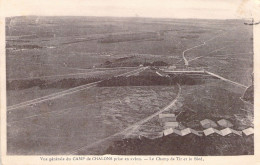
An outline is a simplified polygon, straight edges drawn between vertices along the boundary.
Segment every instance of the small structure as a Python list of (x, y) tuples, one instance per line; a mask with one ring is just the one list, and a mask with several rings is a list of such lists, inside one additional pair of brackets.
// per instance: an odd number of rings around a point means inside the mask
[(167, 129), (163, 131), (163, 135), (166, 136), (171, 134), (175, 132), (172, 130), (174, 129), (170, 128), (168, 129)]
[(159, 114), (159, 118), (162, 126), (163, 125), (164, 125), (165, 122), (176, 122), (176, 118), (175, 114)]
[(224, 136), (228, 135), (232, 133), (237, 135), (242, 136), (242, 132), (241, 131), (237, 131), (230, 128), (226, 128), (222, 130), (221, 129), (222, 136)]
[(170, 117), (172, 118), (168, 117), (170, 118), (164, 118), (160, 119), (160, 122), (162, 126), (163, 126), (165, 122), (176, 122), (176, 117)]
[(165, 129), (163, 133), (165, 137), (166, 136), (170, 134), (174, 133), (180, 136), (185, 136), (192, 133), (198, 136), (202, 136), (202, 134), (201, 134), (197, 131), (190, 128), (186, 128), (182, 130), (180, 130), (173, 128), (167, 128), (169, 129)]
[(176, 135), (182, 136), (182, 132), (180, 130), (174, 129), (173, 128), (173, 133), (178, 134)]
[(203, 131), (205, 135), (206, 136), (207, 136), (216, 132), (215, 131), (213, 128), (209, 128)]
[(184, 136), (189, 134), (192, 133), (190, 128), (185, 128), (187, 129), (183, 129), (181, 132), (181, 135)]
[(190, 128), (191, 133), (192, 133), (198, 136), (202, 136), (201, 132), (195, 130)]
[(159, 114), (159, 118), (168, 118), (175, 117), (175, 114)]
[(168, 66), (168, 68), (169, 70), (173, 70), (177, 68), (176, 66), (172, 65), (170, 66)]
[(222, 130), (221, 131), (222, 136), (225, 136), (232, 133), (232, 132), (230, 128), (226, 128)]
[(217, 121), (218, 124), (223, 127), (233, 127), (233, 124), (229, 121), (225, 119), (220, 119), (222, 120)]
[(179, 124), (178, 122), (165, 122), (164, 127), (165, 129), (170, 128), (176, 128), (180, 125)]
[(209, 119), (205, 119), (201, 121), (200, 122), (203, 128), (212, 128), (217, 127), (217, 124), (213, 121)]
[(237, 131), (232, 129), (232, 133), (236, 134), (237, 135), (242, 136), (242, 131)]
[(162, 137), (164, 133), (162, 132), (157, 132), (153, 133), (147, 133), (140, 135), (148, 139), (154, 139), (161, 138)]
[(248, 128), (242, 131), (246, 136), (248, 136), (252, 134), (254, 134), (254, 129), (250, 127), (251, 128)]
[(206, 136), (216, 133), (220, 135), (222, 135), (221, 131), (217, 130), (214, 128), (209, 128), (205, 130), (203, 130), (203, 131), (205, 135)]
[(201, 134), (197, 131), (193, 129), (189, 128), (185, 128), (187, 129), (183, 129), (181, 132), (183, 137), (184, 136), (187, 135), (191, 133), (197, 135), (198, 136), (202, 136), (202, 134)]

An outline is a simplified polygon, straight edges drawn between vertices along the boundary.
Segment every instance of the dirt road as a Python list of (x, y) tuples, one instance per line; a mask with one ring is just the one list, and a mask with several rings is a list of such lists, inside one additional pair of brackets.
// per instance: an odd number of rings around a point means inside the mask
[[(76, 87), (60, 92), (55, 93), (50, 95), (45, 96), (31, 100), (7, 107), (7, 111), (13, 110), (19, 108), (24, 107), (29, 105), (38, 103), (57, 98), (74, 93), (80, 91), (90, 88), (95, 86), (103, 80), (91, 83)], [(142, 67), (135, 70), (118, 75), (116, 76), (127, 76), (135, 74), (142, 71), (146, 69), (148, 67)]]

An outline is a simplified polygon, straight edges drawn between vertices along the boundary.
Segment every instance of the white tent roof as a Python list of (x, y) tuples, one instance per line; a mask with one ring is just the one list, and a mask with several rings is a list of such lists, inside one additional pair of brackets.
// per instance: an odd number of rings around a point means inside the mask
[(163, 131), (164, 136), (165, 136), (169, 135), (173, 133), (173, 129), (171, 128), (167, 129)]
[(209, 128), (203, 131), (205, 135), (206, 136), (210, 135), (214, 133), (216, 133), (220, 135), (222, 135), (222, 132), (213, 128)]
[(180, 126), (179, 125), (179, 123), (177, 122), (165, 122), (165, 126), (176, 127)]
[(250, 127), (251, 128), (248, 128), (242, 131), (246, 136), (253, 134), (254, 134), (254, 129)]
[(209, 129), (203, 130), (203, 131), (206, 137), (207, 136), (211, 134), (215, 133), (215, 130), (212, 128), (207, 128)]
[(159, 114), (159, 118), (166, 118), (175, 117), (175, 114)]
[(232, 133), (232, 130), (230, 128), (226, 128), (222, 130), (221, 131), (222, 136), (225, 136)]
[(223, 127), (233, 127), (233, 124), (229, 121), (225, 119), (220, 119), (222, 120), (217, 121), (218, 124)]
[(206, 128), (217, 127), (217, 124), (213, 121), (209, 119), (205, 119), (201, 121), (200, 122), (202, 126), (202, 127)]
[(173, 129), (173, 132), (178, 135), (183, 136), (181, 131), (176, 129)]
[(183, 129), (181, 132), (182, 136), (184, 136), (188, 134), (192, 133), (190, 128), (185, 128), (187, 129)]

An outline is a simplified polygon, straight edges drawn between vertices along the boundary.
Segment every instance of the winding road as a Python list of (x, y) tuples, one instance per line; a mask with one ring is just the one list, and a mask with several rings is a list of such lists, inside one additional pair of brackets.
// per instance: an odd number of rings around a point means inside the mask
[[(189, 60), (187, 60), (186, 56), (185, 58), (185, 53), (191, 50), (201, 46), (206, 45), (206, 43), (214, 39), (219, 37), (225, 33), (221, 33), (217, 35), (212, 38), (209, 39), (205, 41), (201, 44), (195, 46), (187, 49), (183, 51), (182, 56), (186, 67), (187, 66), (189, 65)], [(223, 31), (221, 30), (220, 30), (221, 32)]]
[[(223, 32), (221, 31), (223, 30), (219, 30), (223, 33), (221, 33), (205, 41), (201, 44), (194, 46), (183, 51), (182, 55), (183, 59), (184, 62), (186, 67), (190, 66), (189, 65), (189, 62), (192, 61), (196, 60), (200, 58), (202, 58), (205, 56), (201, 56), (191, 59), (192, 60), (188, 60), (185, 56), (185, 53), (193, 49), (200, 47), (204, 45), (206, 45), (206, 43), (214, 39), (219, 37), (224, 34), (228, 32), (229, 31), (225, 32)], [(247, 88), (247, 86), (234, 81), (230, 80), (219, 75), (208, 71), (203, 71), (206, 73), (210, 75), (218, 78), (222, 80), (232, 84), (243, 88)], [(220, 50), (226, 47), (222, 47), (222, 48), (217, 49), (209, 53), (209, 54), (217, 50)]]

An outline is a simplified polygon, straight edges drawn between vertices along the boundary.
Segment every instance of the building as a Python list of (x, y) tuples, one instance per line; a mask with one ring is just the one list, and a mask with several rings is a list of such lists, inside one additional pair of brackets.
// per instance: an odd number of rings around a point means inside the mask
[(175, 117), (175, 114), (159, 114), (159, 118), (161, 119), (162, 118), (170, 118)]
[(169, 129), (165, 129), (163, 132), (163, 135), (166, 136), (172, 134), (174, 132), (172, 128), (167, 128)]
[(251, 128), (248, 128), (242, 131), (246, 136), (248, 136), (252, 134), (254, 134), (254, 129), (250, 127)]
[(222, 130), (221, 129), (222, 136), (227, 136), (225, 135), (233, 134), (237, 135), (242, 136), (242, 132), (241, 131), (237, 131), (230, 128), (226, 128)]
[(203, 131), (205, 135), (206, 136), (216, 133), (220, 135), (222, 135), (221, 131), (218, 130), (214, 128), (209, 128)]
[(166, 122), (165, 121), (164, 126), (165, 129), (172, 128), (176, 128), (180, 125), (179, 124), (178, 122)]
[(217, 121), (218, 124), (223, 127), (233, 127), (233, 124), (229, 121), (225, 119), (220, 119), (222, 120)]
[(211, 128), (217, 127), (217, 124), (213, 121), (209, 119), (205, 119), (201, 121), (200, 120), (200, 124), (201, 124), (203, 128), (210, 128), (213, 127)]

